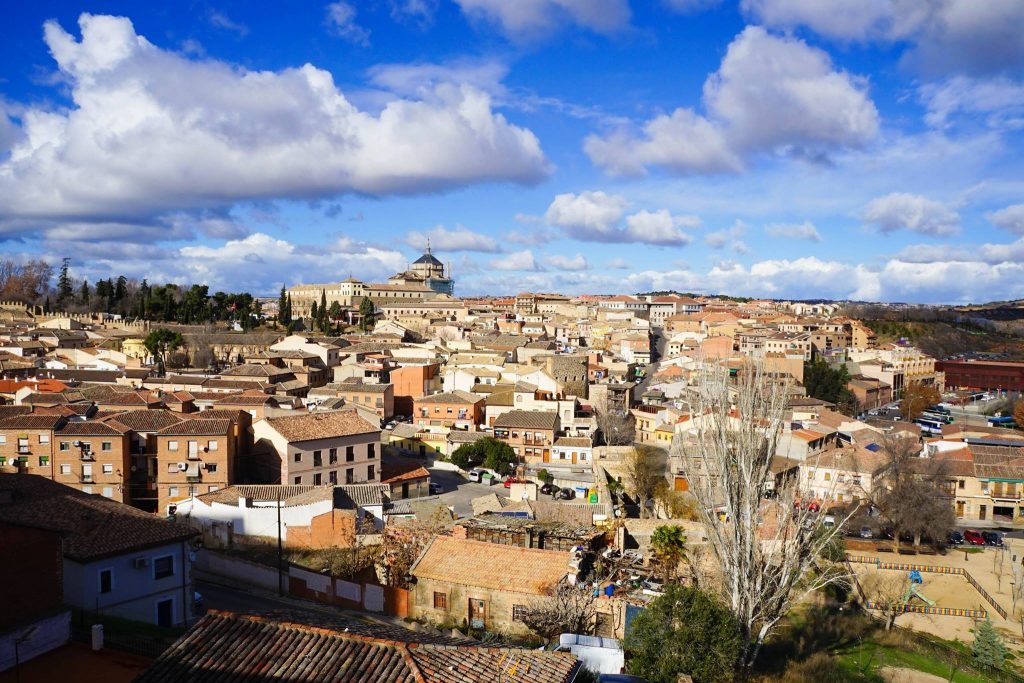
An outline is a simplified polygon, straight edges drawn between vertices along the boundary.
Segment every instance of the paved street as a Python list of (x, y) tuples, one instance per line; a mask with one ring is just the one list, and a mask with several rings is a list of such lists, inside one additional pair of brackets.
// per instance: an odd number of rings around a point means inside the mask
[(472, 510), (471, 501), (475, 498), (492, 493), (502, 497), (508, 497), (508, 491), (500, 483), (493, 485), (480, 484), (469, 481), (456, 472), (438, 468), (430, 468), (431, 482), (441, 484), (445, 492), (438, 497), (446, 504), (452, 506), (458, 516), (472, 516)]

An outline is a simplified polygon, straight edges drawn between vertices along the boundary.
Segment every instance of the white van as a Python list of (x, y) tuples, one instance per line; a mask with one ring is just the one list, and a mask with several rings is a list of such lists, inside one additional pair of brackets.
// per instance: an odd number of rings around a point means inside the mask
[(482, 483), (484, 474), (489, 474), (487, 470), (479, 468), (472, 468), (468, 474), (468, 478), (472, 481), (478, 483)]

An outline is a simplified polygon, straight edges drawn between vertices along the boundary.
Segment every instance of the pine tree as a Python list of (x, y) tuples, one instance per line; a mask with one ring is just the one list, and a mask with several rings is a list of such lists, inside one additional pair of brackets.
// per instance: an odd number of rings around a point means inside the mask
[(975, 660), (983, 665), (995, 668), (1002, 668), (1007, 654), (1007, 649), (1001, 638), (995, 629), (990, 619), (987, 618), (975, 628), (975, 638), (972, 649)]
[(80, 299), (82, 304), (88, 306), (90, 299), (90, 290), (89, 285), (87, 279), (83, 281), (80, 290)]
[(278, 314), (277, 319), (280, 324), (286, 327), (290, 321), (290, 317), (287, 310), (288, 302), (285, 285), (283, 283), (280, 292), (278, 307)]
[(328, 311), (325, 290), (322, 289), (321, 294), (318, 323), (319, 321), (319, 328), (322, 333), (326, 333), (328, 324)]
[(71, 261), (70, 257), (64, 257), (59, 271), (58, 282), (58, 303), (63, 304), (72, 297), (73, 293), (72, 286), (69, 274), (69, 266)]

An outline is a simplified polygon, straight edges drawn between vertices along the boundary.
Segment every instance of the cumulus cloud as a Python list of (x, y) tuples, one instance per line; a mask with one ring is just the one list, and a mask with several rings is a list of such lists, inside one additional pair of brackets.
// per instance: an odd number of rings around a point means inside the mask
[(605, 267), (611, 269), (628, 269), (630, 266), (628, 262), (624, 259), (619, 257), (614, 258), (606, 262)]
[[(620, 195), (610, 195), (600, 191), (585, 191), (578, 194), (572, 193), (558, 194), (547, 209), (545, 218), (549, 224), (563, 229), (569, 237), (585, 241), (612, 242), (636, 242), (657, 245), (671, 245), (682, 246), (690, 243), (693, 239), (683, 229), (699, 227), (701, 221), (697, 216), (672, 214), (667, 210), (652, 211), (642, 210), (626, 216), (628, 201)], [(620, 226), (625, 216), (625, 227)]]
[(521, 251), (509, 253), (490, 261), (490, 267), (499, 270), (537, 270), (537, 265), (533, 252), (527, 249)]
[(411, 232), (406, 235), (406, 243), (417, 249), (424, 249), (428, 244), (434, 249), (446, 251), (501, 252), (501, 247), (493, 237), (469, 230), (463, 226), (459, 225), (449, 230), (441, 224), (432, 229), (424, 232)]
[(589, 269), (589, 263), (581, 253), (577, 253), (574, 257), (569, 257), (562, 255), (550, 255), (545, 258), (546, 263), (559, 270), (580, 271)]
[(627, 200), (619, 195), (609, 195), (602, 191), (585, 191), (578, 194), (566, 193), (557, 195), (547, 209), (545, 217), (548, 223), (565, 229), (570, 236), (580, 239), (602, 241), (615, 241), (618, 225), (622, 219), (628, 206)]
[(868, 202), (862, 213), (862, 219), (877, 226), (881, 231), (886, 233), (904, 229), (937, 237), (953, 235), (959, 232), (960, 218), (957, 212), (941, 203), (922, 196), (906, 193), (895, 192)]
[(334, 196), (350, 192), (377, 195), (433, 191), (490, 180), (538, 181), (548, 173), (548, 163), (533, 132), (513, 125), (492, 110), (489, 95), (471, 86), (441, 85), (422, 99), (393, 99), (375, 115), (356, 108), (336, 86), (330, 73), (308, 64), (279, 71), (250, 71), (212, 60), (198, 61), (159, 48), (136, 33), (129, 19), (83, 14), (79, 21), (83, 38), (77, 40), (54, 21), (45, 24), (45, 41), (70, 87), (73, 104), (67, 111), (28, 107), (22, 112), (19, 137), (0, 166), (0, 219), (77, 220), (156, 216), (168, 211), (228, 206), (239, 201)]
[(964, 73), (990, 73), (1014, 70), (1024, 63), (1024, 36), (1019, 28), (1024, 24), (1024, 4), (1016, 0), (935, 0), (927, 2), (916, 0), (850, 0), (840, 3), (828, 3), (815, 0), (743, 0), (741, 7), (749, 17), (767, 26), (789, 29), (804, 25), (822, 36), (844, 41), (862, 41), (907, 42), (911, 45), (904, 54), (904, 62), (929, 75), (957, 72)]
[(422, 28), (426, 28), (432, 23), (438, 7), (438, 0), (390, 0), (390, 12), (393, 19), (399, 21), (416, 23)]
[(368, 30), (358, 24), (356, 20), (357, 11), (353, 5), (342, 0), (328, 4), (326, 10), (326, 19), (331, 32), (347, 41), (363, 46), (368, 46), (370, 42), (370, 34)]
[(504, 96), (507, 89), (501, 84), (508, 72), (508, 65), (496, 60), (456, 60), (448, 63), (389, 63), (376, 65), (367, 70), (371, 83), (390, 92), (407, 97), (420, 97), (428, 95), (441, 85), (450, 84), (468, 85), (495, 96)]
[(879, 114), (868, 94), (865, 80), (834, 68), (828, 54), (796, 38), (771, 35), (761, 27), (749, 26), (731, 42), (719, 68), (704, 82), (703, 97), (706, 116), (684, 107), (646, 122), (639, 133), (621, 129), (604, 136), (590, 135), (583, 147), (594, 163), (615, 174), (637, 174), (653, 164), (679, 173), (704, 173), (741, 170), (744, 158), (757, 153), (785, 153), (818, 160), (835, 150), (862, 146), (876, 136), (879, 126)]
[(797, 224), (772, 224), (765, 226), (765, 231), (769, 236), (784, 238), (806, 240), (816, 242), (822, 242), (822, 237), (814, 224), (808, 221)]
[(496, 24), (508, 35), (515, 38), (526, 39), (547, 36), (562, 24), (572, 23), (600, 34), (613, 34), (628, 27), (631, 15), (628, 0), (454, 0), (468, 17)]
[(994, 225), (1000, 228), (1019, 235), (1024, 235), (1024, 204), (1015, 204), (993, 212), (986, 214), (986, 218)]
[(692, 237), (681, 228), (695, 228), (700, 226), (700, 219), (695, 216), (675, 216), (665, 209), (654, 212), (643, 210), (626, 217), (626, 232), (631, 240), (649, 244), (672, 245), (683, 246), (692, 242)]

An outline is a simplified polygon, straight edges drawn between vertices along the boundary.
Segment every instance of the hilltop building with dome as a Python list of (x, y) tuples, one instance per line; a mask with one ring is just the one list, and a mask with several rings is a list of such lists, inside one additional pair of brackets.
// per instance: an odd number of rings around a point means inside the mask
[(433, 300), (439, 298), (450, 299), (454, 294), (454, 282), (445, 266), (432, 252), (428, 241), (425, 252), (404, 271), (395, 274), (385, 283), (366, 283), (351, 277), (335, 283), (293, 285), (287, 289), (292, 298), (293, 314), (298, 317), (308, 316), (313, 304), (320, 302), (322, 293), (329, 305), (336, 301), (344, 308), (357, 308), (363, 298), (369, 298), (379, 309), (385, 305), (408, 304)]

